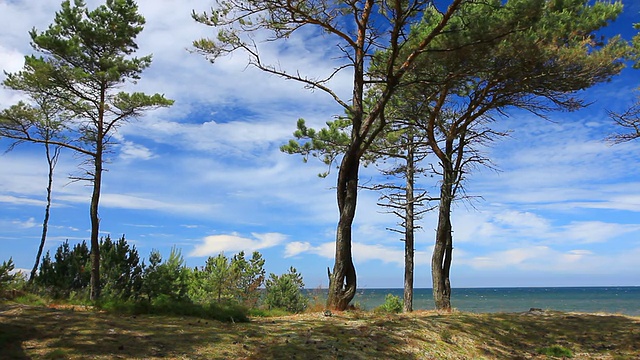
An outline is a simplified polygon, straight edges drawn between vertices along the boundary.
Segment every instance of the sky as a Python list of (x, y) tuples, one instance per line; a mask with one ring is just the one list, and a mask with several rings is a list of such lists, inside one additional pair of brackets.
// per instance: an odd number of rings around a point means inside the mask
[[(328, 169), (319, 161), (281, 153), (278, 148), (291, 138), (298, 118), (302, 118), (316, 128), (344, 112), (328, 95), (248, 67), (246, 54), (236, 53), (212, 63), (192, 50), (191, 41), (216, 34), (213, 29), (192, 21), (190, 12), (210, 10), (211, 0), (139, 0), (140, 12), (148, 22), (138, 38), (139, 56), (153, 54), (153, 62), (135, 85), (128, 84), (125, 89), (163, 94), (176, 102), (171, 108), (152, 111), (120, 128), (104, 177), (100, 207), (101, 235), (116, 238), (124, 235), (145, 259), (154, 248), (167, 258), (172, 246), (180, 249), (188, 266), (203, 266), (208, 256), (258, 251), (264, 255), (266, 271), (281, 274), (293, 266), (301, 272), (308, 288), (327, 287), (327, 267), (333, 267), (335, 232), (338, 216), (335, 191), (336, 168), (324, 180), (316, 175)], [(466, 191), (474, 200), (456, 203), (453, 210), (454, 252), (451, 279), (453, 287), (554, 286), (640, 286), (640, 140), (612, 146), (604, 139), (617, 130), (607, 111), (621, 111), (633, 103), (640, 83), (640, 70), (625, 69), (620, 75), (580, 94), (592, 105), (574, 113), (551, 113), (547, 121), (515, 110), (494, 125), (511, 134), (483, 150), (498, 170), (478, 169), (467, 180)], [(0, 153), (0, 262), (12, 256), (17, 268), (31, 269), (42, 232), (47, 172), (43, 146), (22, 144), (11, 151)], [(398, 234), (388, 231), (398, 220), (376, 205), (378, 193), (361, 189), (353, 231), (353, 250), (359, 289), (403, 287), (403, 246)], [(56, 172), (48, 239), (44, 250), (53, 252), (65, 239), (72, 243), (90, 240), (89, 185), (70, 181), (68, 175), (78, 174), (79, 157), (63, 150)], [(60, 1), (0, 0), (0, 69), (10, 73), (22, 69), (24, 55), (32, 54), (28, 33), (31, 28), (46, 30), (60, 6)], [(337, 50), (331, 39), (302, 31), (283, 42), (263, 44), (262, 53), (269, 61), (314, 77), (330, 73), (338, 63)], [(430, 211), (420, 222), (422, 229), (416, 233), (415, 288), (431, 287), (430, 260), (435, 236), (436, 214)], [(640, 22), (640, 1), (625, 0), (625, 13), (605, 31), (609, 34), (620, 33), (629, 40), (633, 35), (632, 23)], [(330, 85), (344, 100), (349, 98), (352, 80), (346, 71), (333, 78)], [(16, 103), (22, 95), (0, 87), (0, 109)], [(373, 182), (378, 176), (375, 167), (363, 168), (360, 182)], [(418, 186), (432, 190), (438, 185), (433, 177), (419, 180)], [(90, 10), (101, 4), (98, 0), (87, 0)], [(0, 151), (6, 150), (11, 143), (0, 139)]]

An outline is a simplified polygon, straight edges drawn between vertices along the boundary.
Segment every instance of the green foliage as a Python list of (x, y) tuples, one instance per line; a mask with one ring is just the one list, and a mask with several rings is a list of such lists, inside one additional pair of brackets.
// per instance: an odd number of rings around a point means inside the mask
[(67, 351), (66, 351), (62, 349), (56, 349), (49, 352), (44, 355), (43, 359), (48, 360), (62, 360), (67, 359), (69, 355), (68, 355)]
[(131, 298), (139, 298), (142, 289), (143, 277), (143, 266), (140, 262), (139, 256), (135, 246), (129, 246), (124, 235), (117, 241), (113, 242), (109, 235), (100, 242), (100, 249), (101, 265), (103, 269), (101, 279), (102, 283), (103, 295), (109, 298), (116, 298), (125, 300)]
[(304, 284), (301, 274), (297, 272), (296, 268), (291, 267), (288, 272), (279, 276), (271, 273), (265, 284), (265, 288), (266, 292), (265, 296), (264, 303), (269, 309), (282, 309), (294, 313), (304, 312), (308, 304), (308, 298), (303, 294)]
[(394, 313), (398, 313), (402, 312), (403, 307), (403, 303), (401, 298), (397, 296), (388, 293), (385, 297), (385, 302), (374, 310), (377, 312), (390, 313), (388, 314)]
[(156, 250), (152, 250), (149, 259), (150, 265), (144, 270), (144, 278), (142, 284), (142, 290), (146, 295), (149, 301), (153, 302), (156, 297), (162, 296), (170, 298), (173, 301), (183, 301), (187, 299), (187, 293), (190, 279), (192, 275), (190, 269), (185, 266), (181, 251), (174, 246), (171, 250), (169, 258), (163, 263), (160, 253)]
[(196, 302), (206, 303), (211, 301), (220, 302), (234, 301), (248, 307), (255, 307), (260, 297), (259, 287), (263, 284), (265, 273), (263, 267), (265, 262), (259, 252), (253, 252), (251, 259), (247, 260), (243, 250), (230, 259), (223, 254), (208, 258), (204, 267), (200, 270), (194, 268), (192, 281), (189, 290), (189, 297)]
[[(307, 127), (304, 119), (299, 119), (297, 123), (297, 129), (294, 133), (295, 140), (291, 139), (287, 144), (280, 147), (280, 151), (290, 154), (299, 154), (303, 156), (303, 161), (307, 162), (310, 155), (314, 157), (319, 158), (328, 166), (332, 166), (335, 160), (348, 149), (350, 141), (348, 133), (351, 126), (351, 122), (348, 117), (343, 117), (335, 120), (326, 122), (327, 127), (323, 128), (318, 131), (312, 128)], [(328, 172), (320, 174), (320, 177), (326, 177)]]
[(48, 250), (42, 261), (38, 275), (34, 280), (35, 284), (43, 288), (48, 295), (57, 299), (64, 298), (68, 298), (72, 291), (81, 292), (88, 287), (90, 279), (90, 253), (85, 241), (75, 245), (72, 250), (67, 240), (56, 249), (53, 261)]
[(2, 265), (0, 265), (0, 292), (10, 287), (17, 279), (18, 275), (12, 273), (15, 267), (15, 266), (11, 257), (8, 261), (3, 261)]
[(247, 318), (248, 310), (241, 305), (229, 302), (215, 303), (194, 303), (188, 299), (176, 300), (167, 295), (161, 294), (154, 298), (151, 302), (145, 299), (133, 300), (128, 300), (112, 299), (100, 301), (97, 305), (100, 309), (111, 312), (130, 315), (145, 314), (167, 315), (190, 316), (227, 322), (246, 322), (250, 320)]
[(553, 357), (569, 358), (573, 358), (573, 354), (571, 350), (566, 348), (559, 345), (552, 345), (552, 346), (540, 348), (536, 350), (539, 354)]
[[(48, 251), (44, 256), (38, 276), (34, 280), (36, 285), (42, 288), (51, 296), (58, 299), (63, 298), (71, 299), (75, 301), (82, 301), (87, 295), (87, 291), (90, 281), (90, 252), (85, 241), (77, 244), (71, 249), (69, 243), (66, 241), (57, 248), (53, 261)], [(100, 240), (100, 256), (103, 267), (101, 283), (108, 298), (126, 299), (139, 297), (142, 289), (143, 266), (140, 262), (137, 250), (129, 245), (123, 235), (116, 243), (108, 236)]]
[(243, 250), (232, 258), (231, 263), (236, 275), (235, 282), (233, 290), (235, 298), (238, 303), (250, 308), (255, 307), (260, 298), (261, 294), (259, 288), (263, 285), (265, 278), (265, 272), (264, 267), (265, 261), (260, 253), (256, 251), (252, 252), (252, 257), (247, 261)]
[(46, 112), (42, 105), (47, 105), (46, 113), (55, 115), (45, 126), (54, 129), (65, 128), (65, 138), (55, 138), (59, 144), (91, 157), (98, 157), (98, 149), (109, 144), (112, 137), (107, 135), (117, 128), (119, 123), (153, 108), (169, 106), (174, 102), (159, 94), (149, 95), (136, 92), (132, 93), (116, 92), (123, 82), (140, 79), (141, 72), (151, 65), (151, 55), (139, 58), (130, 56), (137, 50), (136, 38), (143, 29), (146, 20), (138, 12), (138, 5), (132, 0), (110, 1), (91, 11), (81, 1), (64, 1), (54, 20), (47, 30), (40, 32), (34, 29), (30, 32), (32, 48), (45, 56), (26, 56), (23, 71), (9, 74), (3, 85), (15, 90), (26, 92), (37, 105), (20, 103), (0, 118), (9, 119), (5, 127), (0, 128), (4, 136), (23, 141), (44, 142), (42, 137), (35, 134), (43, 128), (37, 126), (38, 114)]
[(21, 304), (37, 306), (45, 306), (49, 303), (49, 299), (41, 296), (35, 293), (25, 291), (25, 292), (13, 299), (12, 301), (16, 303)]
[(448, 328), (445, 328), (441, 330), (439, 334), (442, 341), (448, 343), (453, 343), (453, 335), (452, 331)]
[(195, 287), (192, 291), (194, 300), (201, 302), (209, 302), (214, 301), (218, 302), (230, 300), (233, 296), (233, 287), (236, 281), (236, 271), (229, 258), (220, 253), (215, 257), (209, 257), (203, 269), (194, 273), (196, 281), (194, 283)]

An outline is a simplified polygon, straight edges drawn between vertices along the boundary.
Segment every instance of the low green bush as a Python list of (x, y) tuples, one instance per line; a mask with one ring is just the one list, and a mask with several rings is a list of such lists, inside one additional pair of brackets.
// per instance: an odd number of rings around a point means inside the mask
[(403, 306), (402, 300), (397, 296), (391, 294), (387, 294), (385, 298), (385, 302), (374, 310), (377, 312), (386, 313), (398, 313), (402, 312)]
[(281, 309), (293, 313), (299, 313), (305, 311), (308, 305), (309, 299), (303, 292), (304, 284), (301, 274), (297, 272), (296, 268), (290, 267), (289, 272), (278, 276), (271, 273), (265, 284), (265, 292), (264, 305), (270, 309)]
[(552, 345), (552, 346), (540, 348), (537, 351), (539, 354), (554, 357), (568, 358), (572, 358), (573, 354), (571, 350), (566, 348), (559, 345)]

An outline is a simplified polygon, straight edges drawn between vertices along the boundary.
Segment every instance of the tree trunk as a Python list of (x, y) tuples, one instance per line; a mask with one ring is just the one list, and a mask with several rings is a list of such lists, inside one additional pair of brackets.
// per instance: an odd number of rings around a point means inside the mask
[(406, 178), (405, 199), (406, 203), (405, 218), (405, 257), (404, 261), (405, 265), (404, 274), (404, 304), (403, 308), (404, 312), (412, 312), (413, 308), (414, 264), (414, 180), (414, 154), (413, 135), (410, 135), (407, 151), (406, 170)]
[(450, 218), (453, 195), (453, 183), (455, 175), (450, 163), (443, 165), (443, 181), (441, 185), (438, 221), (435, 244), (432, 259), (432, 271), (433, 293), (436, 310), (440, 310), (451, 311), (451, 300), (450, 269), (452, 257), (452, 230)]
[(91, 260), (90, 299), (93, 301), (99, 300), (101, 291), (100, 280), (100, 260), (99, 237), (99, 225), (100, 221), (98, 212), (101, 189), (101, 184), (103, 165), (103, 145), (104, 138), (102, 120), (97, 127), (96, 150), (94, 160), (93, 189), (90, 207), (91, 229)]
[(329, 274), (329, 291), (327, 301), (327, 308), (341, 311), (346, 309), (348, 305), (355, 295), (356, 291), (356, 273), (352, 258), (352, 224), (355, 217), (355, 213), (357, 201), (358, 182), (359, 162), (359, 158), (356, 151), (346, 154), (341, 163), (338, 176), (338, 204), (340, 216), (337, 228), (336, 241), (335, 261), (333, 272)]
[(58, 147), (55, 148), (52, 155), (49, 143), (45, 143), (45, 148), (48, 166), (47, 200), (47, 203), (45, 209), (45, 213), (43, 222), (41, 239), (34, 265), (29, 278), (29, 283), (33, 283), (40, 261), (46, 240), (50, 215), (51, 199), (54, 171), (60, 150)]

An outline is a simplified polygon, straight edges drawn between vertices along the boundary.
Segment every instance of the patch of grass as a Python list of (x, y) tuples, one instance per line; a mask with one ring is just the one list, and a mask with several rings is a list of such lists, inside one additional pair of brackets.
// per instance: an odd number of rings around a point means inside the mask
[[(317, 312), (274, 317), (254, 317), (247, 323), (216, 321), (200, 317), (150, 314), (128, 315), (121, 313), (88, 310), (82, 306), (71, 312), (68, 307), (44, 307), (5, 303), (0, 306), (0, 359), (44, 359), (54, 351), (69, 360), (90, 359), (99, 360), (116, 359), (250, 359), (313, 359), (317, 360), (342, 359), (358, 360), (373, 359), (540, 359), (553, 356), (569, 356), (564, 352), (555, 353), (551, 343), (570, 350), (581, 359), (610, 359), (623, 360), (640, 358), (640, 318), (617, 316), (547, 312), (543, 315), (454, 313), (450, 314), (423, 311), (394, 315), (357, 311), (334, 312), (330, 317)], [(276, 315), (272, 311), (261, 315)]]
[(440, 334), (440, 338), (443, 342), (452, 344), (453, 342), (453, 334), (451, 330), (447, 328), (446, 328), (442, 330), (441, 330), (439, 336)]
[(232, 302), (224, 302), (218, 303), (214, 302), (206, 304), (195, 304), (189, 301), (178, 301), (165, 297), (160, 297), (152, 302), (144, 300), (135, 301), (111, 300), (105, 300), (95, 305), (102, 310), (119, 314), (136, 315), (147, 314), (188, 316), (216, 320), (224, 322), (245, 322), (249, 321), (247, 308)]
[(571, 350), (567, 348), (563, 347), (559, 345), (551, 345), (553, 346), (544, 347), (537, 349), (537, 352), (542, 355), (550, 356), (554, 357), (571, 358), (573, 357), (573, 354)]
[(256, 308), (248, 310), (248, 315), (252, 317), (279, 317), (291, 315), (292, 314), (286, 311), (287, 310), (279, 309), (267, 309)]
[(20, 304), (28, 305), (41, 306), (46, 306), (49, 302), (49, 300), (43, 297), (33, 293), (29, 292), (25, 292), (25, 293), (13, 299), (13, 302)]
[(60, 360), (67, 359), (68, 357), (66, 352), (60, 349), (55, 349), (49, 353), (44, 356), (44, 359), (49, 360)]

